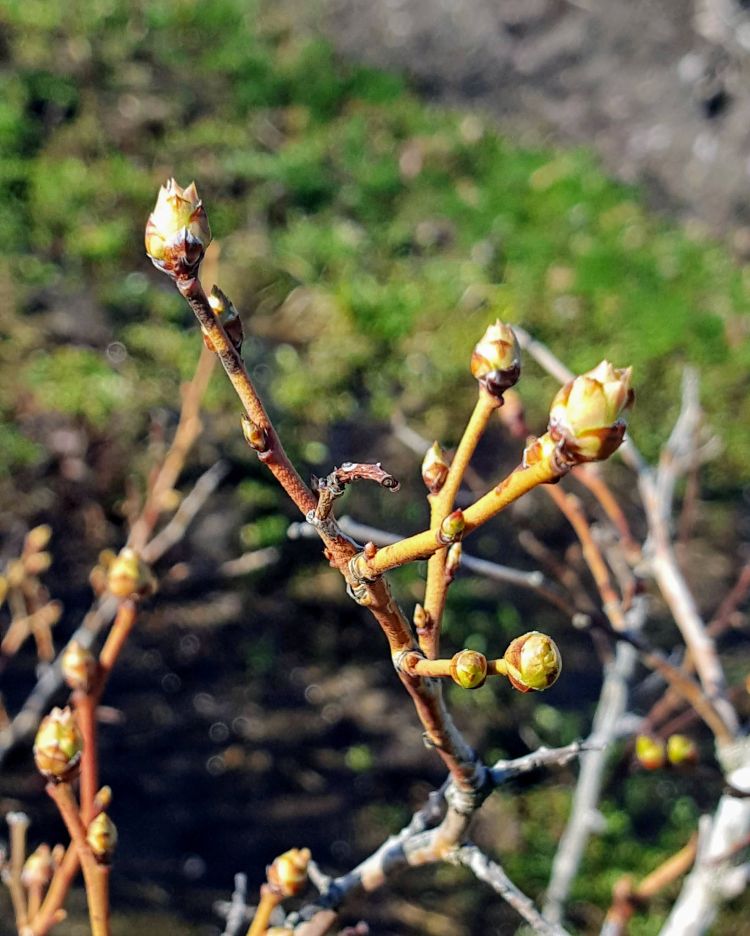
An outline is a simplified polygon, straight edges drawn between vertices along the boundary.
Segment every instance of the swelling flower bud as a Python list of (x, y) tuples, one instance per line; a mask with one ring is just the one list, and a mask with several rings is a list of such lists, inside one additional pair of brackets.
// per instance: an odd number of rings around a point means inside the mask
[(94, 855), (101, 862), (110, 863), (118, 839), (116, 826), (105, 812), (101, 812), (91, 822), (88, 827), (86, 840)]
[(683, 734), (673, 734), (667, 739), (666, 754), (669, 763), (675, 766), (690, 765), (697, 763), (698, 759), (698, 752), (693, 740)]
[(21, 882), (25, 888), (43, 888), (51, 881), (54, 865), (49, 845), (43, 844), (38, 847), (25, 861), (21, 874)]
[(267, 881), (273, 887), (284, 897), (289, 897), (297, 895), (304, 889), (307, 879), (307, 870), (311, 855), (309, 848), (291, 849), (276, 858), (267, 869)]
[(109, 590), (115, 597), (126, 598), (132, 595), (145, 596), (152, 593), (155, 588), (155, 581), (149, 568), (141, 559), (137, 552), (129, 547), (124, 547), (110, 565), (107, 571), (107, 581)]
[(665, 747), (661, 740), (645, 735), (640, 735), (636, 738), (635, 753), (636, 758), (642, 767), (648, 770), (654, 770), (662, 768), (665, 764)]
[(447, 516), (442, 522), (438, 534), (440, 542), (444, 545), (452, 544), (460, 538), (465, 528), (465, 518), (462, 510), (458, 509)]
[(202, 203), (198, 196), (194, 181), (183, 190), (172, 177), (160, 189), (155, 207), (148, 220), (145, 233), (146, 252), (157, 268), (173, 277), (195, 276), (199, 265), (211, 240), (211, 234), (207, 216)]
[[(224, 329), (229, 340), (237, 352), (240, 353), (244, 337), (242, 324), (239, 314), (231, 301), (219, 287), (214, 285), (208, 299), (209, 305)], [(207, 334), (203, 331), (203, 341), (208, 350), (215, 351), (213, 343)]]
[(515, 384), (520, 376), (520, 349), (515, 335), (511, 327), (499, 321), (489, 326), (484, 335), (474, 348), (471, 360), (471, 373), (492, 396), (502, 399), (503, 393)]
[(465, 649), (454, 655), (451, 660), (450, 669), (451, 678), (461, 687), (467, 689), (475, 689), (481, 687), (486, 680), (488, 668), (487, 660), (484, 655), (476, 651)]
[(90, 690), (97, 667), (97, 662), (92, 652), (76, 641), (72, 641), (63, 652), (61, 659), (61, 671), (65, 682), (71, 689), (81, 691), (85, 693)]
[(246, 414), (241, 414), (241, 425), (244, 438), (250, 447), (255, 451), (260, 453), (266, 451), (268, 447), (268, 442), (266, 433), (264, 429), (253, 422)]
[(536, 631), (532, 631), (514, 639), (508, 647), (503, 658), (507, 668), (507, 675), (513, 687), (522, 692), (545, 690), (555, 683), (561, 673), (562, 661), (560, 652), (556, 644), (549, 636)]
[(555, 442), (562, 442), (565, 453), (578, 462), (598, 461), (608, 458), (622, 443), (626, 428), (625, 421), (620, 418), (623, 411), (632, 403), (634, 396), (630, 386), (632, 368), (616, 369), (608, 361), (602, 361), (597, 367), (563, 386), (554, 399), (550, 410), (549, 431)]
[(436, 440), (428, 450), (421, 465), (422, 478), (430, 494), (435, 494), (440, 491), (444, 484), (449, 470), (449, 464), (445, 452)]
[(33, 752), (36, 765), (40, 772), (49, 779), (57, 782), (72, 779), (76, 772), (82, 753), (83, 741), (72, 711), (69, 707), (62, 709), (55, 707), (42, 721), (36, 735)]

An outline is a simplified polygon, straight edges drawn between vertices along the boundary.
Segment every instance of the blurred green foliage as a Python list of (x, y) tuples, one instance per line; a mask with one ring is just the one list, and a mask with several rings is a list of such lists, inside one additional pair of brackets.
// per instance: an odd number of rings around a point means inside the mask
[[(590, 368), (604, 353), (618, 364), (633, 363), (640, 395), (632, 426), (651, 456), (665, 436), (678, 401), (680, 368), (688, 361), (702, 368), (704, 402), (727, 447), (714, 479), (726, 483), (745, 482), (748, 472), (748, 271), (733, 264), (725, 250), (697, 233), (648, 217), (633, 191), (608, 181), (587, 153), (522, 148), (473, 117), (424, 106), (406, 91), (399, 78), (339, 62), (324, 42), (301, 34), (277, 8), (235, 0), (160, 2), (10, 0), (0, 12), (5, 49), (0, 78), (0, 205), (5, 271), (16, 287), (2, 314), (0, 413), (5, 422), (1, 467), (8, 468), (38, 457), (33, 419), (11, 428), (19, 413), (54, 407), (69, 418), (99, 423), (126, 409), (125, 425), (137, 432), (149, 407), (172, 404), (199, 351), (191, 321), (169, 285), (147, 268), (141, 247), (143, 221), (165, 176), (198, 180), (221, 248), (221, 282), (248, 320), (248, 361), (264, 370), (268, 344), (282, 342), (266, 378), (271, 397), (305, 446), (336, 420), (388, 419), (396, 401), (425, 432), (452, 444), (472, 392), (465, 366), (472, 344), (493, 315), (519, 322), (559, 350), (573, 369)], [(523, 386), (535, 425), (541, 425), (553, 385), (549, 379), (530, 379)], [(133, 369), (111, 362), (103, 352), (114, 338), (125, 344)], [(66, 347), (41, 363), (34, 352)], [(226, 405), (229, 391), (221, 387), (212, 402)]]

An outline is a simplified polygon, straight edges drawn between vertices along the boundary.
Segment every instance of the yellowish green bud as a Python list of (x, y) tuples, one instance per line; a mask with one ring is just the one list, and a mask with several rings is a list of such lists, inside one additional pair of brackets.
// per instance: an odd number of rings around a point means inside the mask
[(25, 537), (24, 552), (38, 552), (45, 549), (51, 538), (52, 530), (49, 524), (43, 524), (35, 527), (30, 530)]
[(42, 721), (36, 735), (33, 752), (37, 767), (42, 774), (51, 780), (60, 781), (72, 779), (77, 771), (83, 748), (83, 741), (72, 710), (68, 707), (62, 709), (55, 707)]
[(257, 452), (263, 452), (267, 450), (268, 445), (266, 432), (263, 428), (255, 424), (246, 414), (242, 414), (241, 421), (243, 436), (250, 447)]
[(26, 859), (21, 874), (21, 882), (25, 888), (43, 888), (50, 882), (54, 869), (54, 864), (49, 845), (42, 844)]
[(90, 691), (97, 668), (97, 662), (91, 651), (76, 641), (72, 641), (65, 649), (61, 658), (61, 671), (65, 682), (72, 689), (86, 693)]
[(640, 735), (636, 738), (635, 751), (636, 758), (642, 767), (649, 770), (661, 769), (665, 765), (666, 759), (665, 747), (663, 742), (659, 739), (646, 735)]
[(135, 595), (142, 597), (152, 593), (155, 589), (155, 580), (149, 568), (141, 559), (137, 552), (129, 547), (124, 547), (107, 568), (107, 581), (109, 590), (114, 597), (125, 598)]
[[(231, 343), (238, 352), (240, 352), (244, 338), (242, 323), (238, 313), (232, 302), (218, 286), (214, 285), (208, 299), (210, 307), (223, 327)], [(215, 351), (213, 343), (209, 336), (203, 331), (203, 340), (208, 350)]]
[(692, 765), (698, 762), (698, 750), (693, 740), (686, 736), (681, 734), (673, 734), (667, 739), (666, 754), (668, 760), (673, 766)]
[(105, 812), (101, 812), (91, 822), (88, 827), (86, 840), (94, 855), (100, 862), (109, 863), (114, 853), (118, 838), (116, 826)]
[(503, 393), (515, 384), (520, 377), (521, 361), (520, 348), (514, 332), (510, 326), (498, 320), (487, 328), (486, 332), (473, 350), (471, 361), (471, 373), (487, 391), (495, 397), (502, 398)]
[(562, 658), (556, 643), (548, 636), (535, 630), (514, 639), (508, 647), (503, 658), (507, 668), (507, 675), (513, 687), (522, 692), (545, 690), (555, 683), (562, 671)]
[(307, 883), (307, 872), (311, 854), (308, 848), (298, 849), (294, 848), (289, 850), (277, 857), (267, 869), (267, 877), (268, 883), (278, 890), (285, 897), (290, 897), (301, 893)]
[(439, 532), (439, 538), (441, 543), (448, 545), (459, 539), (465, 528), (465, 518), (462, 510), (458, 509), (450, 514), (442, 521)]
[(467, 689), (475, 689), (481, 687), (486, 680), (488, 668), (487, 660), (484, 655), (476, 651), (465, 649), (452, 656), (450, 668), (451, 678), (461, 687)]
[(421, 465), (422, 478), (430, 494), (435, 494), (441, 490), (447, 477), (449, 469), (449, 463), (445, 452), (436, 440), (428, 450)]
[(621, 414), (631, 404), (634, 396), (630, 386), (632, 368), (616, 369), (608, 361), (602, 361), (597, 367), (563, 386), (554, 399), (550, 410), (549, 431), (555, 441), (562, 442), (565, 452), (579, 462), (597, 461), (608, 458), (620, 445), (624, 437), (626, 426)]
[(171, 276), (194, 276), (211, 240), (211, 234), (207, 216), (194, 182), (184, 189), (172, 178), (160, 189), (155, 207), (148, 220), (145, 233), (146, 252), (156, 267)]

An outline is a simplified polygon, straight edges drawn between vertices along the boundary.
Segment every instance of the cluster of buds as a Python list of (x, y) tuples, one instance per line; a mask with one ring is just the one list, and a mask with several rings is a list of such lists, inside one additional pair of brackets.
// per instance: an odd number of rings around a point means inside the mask
[(99, 862), (106, 864), (111, 861), (117, 842), (118, 836), (116, 826), (105, 812), (100, 812), (90, 823), (87, 830), (86, 840), (94, 855)]
[(43, 775), (53, 782), (67, 781), (73, 778), (77, 772), (83, 749), (83, 740), (75, 719), (73, 711), (68, 707), (62, 709), (55, 707), (42, 721), (36, 734), (33, 752), (36, 766)]
[(194, 182), (184, 189), (172, 178), (160, 189), (155, 207), (148, 220), (145, 233), (146, 252), (156, 267), (173, 278), (194, 278), (211, 239), (211, 234), (207, 216)]
[(474, 348), (471, 359), (471, 373), (489, 394), (502, 402), (503, 394), (519, 380), (521, 367), (519, 344), (512, 328), (499, 320), (487, 328), (486, 332)]
[(532, 631), (514, 639), (508, 647), (503, 657), (507, 677), (513, 686), (520, 692), (542, 691), (553, 685), (559, 677), (562, 669), (562, 658), (556, 643), (548, 636), (540, 632)]
[(649, 735), (642, 734), (636, 738), (635, 749), (635, 755), (638, 762), (645, 770), (658, 770), (669, 764), (676, 767), (690, 766), (698, 762), (698, 752), (695, 743), (687, 736), (680, 734), (672, 734), (665, 742)]
[(634, 395), (630, 385), (632, 368), (618, 369), (605, 360), (593, 369), (564, 385), (555, 396), (550, 410), (549, 435), (561, 449), (565, 457), (574, 463), (605, 460), (622, 444), (626, 428), (622, 413), (632, 403)]
[(424, 483), (430, 494), (434, 495), (441, 490), (447, 477), (450, 466), (445, 452), (436, 440), (428, 450), (422, 462), (421, 471)]
[(139, 597), (145, 597), (153, 593), (156, 587), (155, 579), (148, 565), (143, 561), (135, 550), (126, 546), (111, 562), (107, 570), (107, 582), (108, 588), (112, 595), (118, 598)]
[(292, 897), (301, 893), (305, 886), (307, 881), (308, 866), (311, 858), (311, 854), (308, 848), (297, 849), (293, 848), (278, 856), (267, 869), (267, 880), (269, 885), (279, 894), (283, 897)]
[[(222, 326), (230, 342), (238, 353), (241, 351), (244, 335), (241, 319), (233, 303), (219, 287), (214, 285), (208, 299), (209, 304), (217, 319)], [(203, 331), (203, 340), (206, 347), (210, 352), (216, 350), (210, 337)]]
[(92, 688), (97, 669), (97, 663), (96, 659), (91, 651), (76, 641), (71, 641), (63, 652), (61, 659), (61, 670), (64, 681), (70, 688), (87, 694)]

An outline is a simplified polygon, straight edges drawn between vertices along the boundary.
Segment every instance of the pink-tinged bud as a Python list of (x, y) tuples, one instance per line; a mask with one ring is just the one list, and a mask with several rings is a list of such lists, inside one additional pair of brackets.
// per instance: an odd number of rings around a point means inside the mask
[(21, 874), (21, 882), (24, 887), (41, 889), (50, 882), (54, 869), (54, 864), (49, 845), (42, 844), (26, 859)]
[(266, 451), (268, 447), (267, 435), (264, 429), (253, 422), (246, 414), (242, 414), (241, 419), (242, 432), (246, 442), (255, 451), (260, 453)]
[[(224, 329), (229, 340), (237, 352), (241, 351), (244, 335), (242, 323), (239, 314), (231, 301), (219, 287), (214, 285), (208, 299), (209, 305)], [(216, 350), (209, 336), (204, 331), (203, 339), (205, 345), (211, 352)]]
[(289, 850), (276, 858), (267, 869), (267, 879), (269, 884), (285, 897), (290, 897), (301, 893), (307, 883), (307, 871), (311, 855), (310, 850), (306, 848), (296, 849)]
[(520, 377), (520, 348), (512, 328), (499, 320), (494, 324), (489, 326), (484, 335), (474, 348), (471, 360), (471, 373), (490, 394), (501, 399), (504, 392), (514, 385)]
[(441, 490), (448, 475), (449, 465), (445, 452), (436, 440), (428, 450), (421, 465), (422, 478), (430, 494), (435, 494)]
[(105, 812), (101, 812), (91, 822), (88, 827), (86, 840), (94, 855), (100, 862), (109, 863), (114, 853), (118, 838), (116, 826)]
[(42, 721), (36, 735), (33, 752), (37, 767), (42, 774), (52, 781), (62, 781), (72, 779), (76, 773), (82, 755), (83, 741), (72, 710), (68, 707), (62, 709), (55, 707)]
[(194, 276), (211, 240), (211, 233), (206, 213), (193, 182), (183, 190), (173, 178), (160, 188), (155, 207), (147, 222), (145, 236), (146, 252), (157, 268), (173, 277)]
[(475, 689), (481, 687), (486, 681), (488, 666), (486, 657), (477, 651), (469, 650), (463, 650), (452, 656), (450, 667), (451, 678), (461, 687), (467, 689)]
[(154, 578), (149, 568), (141, 559), (137, 552), (129, 547), (124, 547), (111, 563), (107, 571), (107, 577), (108, 587), (112, 595), (119, 598), (127, 598), (133, 596), (144, 597), (154, 592), (156, 584)]
[(556, 643), (548, 636), (535, 630), (514, 639), (505, 652), (503, 659), (507, 668), (507, 675), (513, 687), (522, 692), (545, 690), (555, 683), (562, 671), (562, 658)]
[(664, 767), (666, 760), (665, 747), (662, 741), (647, 735), (640, 735), (636, 738), (635, 751), (635, 756), (641, 766), (648, 770), (656, 770)]
[(72, 641), (65, 649), (61, 658), (61, 670), (64, 681), (72, 689), (86, 693), (90, 690), (97, 670), (97, 663), (93, 653), (76, 641)]
[(693, 765), (698, 762), (699, 757), (697, 748), (693, 740), (686, 736), (681, 734), (673, 734), (667, 739), (666, 755), (669, 762), (674, 766)]
[(449, 545), (457, 541), (462, 535), (466, 525), (463, 510), (457, 509), (447, 516), (442, 522), (439, 531), (438, 538), (443, 545)]
[(602, 361), (597, 367), (563, 386), (554, 398), (550, 412), (549, 431), (554, 440), (562, 442), (566, 453), (579, 462), (606, 460), (620, 445), (624, 437), (626, 426), (621, 414), (632, 403), (634, 395), (630, 386), (632, 368), (616, 369), (608, 361)]

